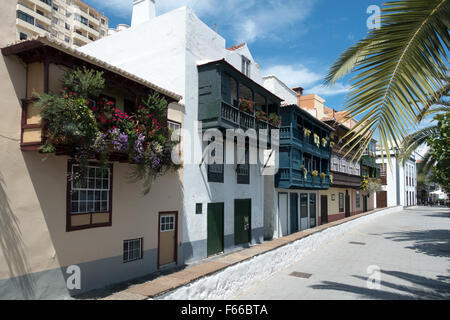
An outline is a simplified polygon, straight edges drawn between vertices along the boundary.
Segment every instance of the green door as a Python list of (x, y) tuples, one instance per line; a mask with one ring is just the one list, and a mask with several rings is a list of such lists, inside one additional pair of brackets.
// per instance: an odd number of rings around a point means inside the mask
[(251, 242), (251, 199), (247, 199), (243, 200), (239, 199), (240, 200), (235, 200), (235, 214), (234, 218), (235, 224), (235, 245), (241, 244), (245, 244)]
[(210, 256), (224, 251), (224, 203), (209, 203), (207, 210), (207, 255)]

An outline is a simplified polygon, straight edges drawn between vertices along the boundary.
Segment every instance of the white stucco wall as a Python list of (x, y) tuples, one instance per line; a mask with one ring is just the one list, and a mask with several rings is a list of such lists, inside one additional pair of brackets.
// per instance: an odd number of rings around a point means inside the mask
[(283, 104), (292, 105), (296, 105), (297, 103), (297, 96), (296, 92), (291, 89), (283, 82), (275, 76), (273, 75), (269, 75), (271, 76), (267, 76), (263, 77), (264, 83), (264, 87), (268, 90), (270, 91), (284, 100)]

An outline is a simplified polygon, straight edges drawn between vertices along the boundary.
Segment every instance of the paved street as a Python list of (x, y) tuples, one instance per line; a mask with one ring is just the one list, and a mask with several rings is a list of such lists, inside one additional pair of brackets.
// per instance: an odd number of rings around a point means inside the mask
[[(271, 299), (289, 300), (308, 299), (316, 300), (327, 299), (450, 299), (450, 211), (445, 209), (420, 207), (415, 209), (409, 209), (378, 218), (370, 222), (362, 224), (346, 234), (313, 252), (299, 261), (262, 282), (256, 284), (231, 299), (246, 299), (250, 300)], [(367, 278), (377, 278), (376, 267), (379, 267), (380, 285), (374, 289), (369, 288)], [(296, 272), (301, 273), (301, 277), (290, 275)], [(372, 271), (367, 269), (373, 265)], [(369, 284), (376, 284), (375, 280)]]

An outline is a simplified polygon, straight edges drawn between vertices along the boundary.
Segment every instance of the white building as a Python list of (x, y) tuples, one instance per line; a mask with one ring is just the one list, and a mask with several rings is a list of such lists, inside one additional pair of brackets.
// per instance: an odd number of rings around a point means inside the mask
[[(415, 206), (417, 203), (417, 171), (416, 158), (420, 156), (414, 152), (408, 160), (403, 163), (397, 158), (398, 151), (394, 152), (391, 148), (391, 165), (385, 155), (382, 161), (381, 155), (381, 151), (377, 150), (377, 162), (380, 166), (382, 185), (383, 190), (377, 194), (377, 207), (388, 207), (400, 205), (406, 207)], [(386, 197), (386, 204), (381, 198)], [(382, 165), (384, 161), (384, 166)]]
[[(216, 117), (231, 128), (241, 127), (223, 118), (226, 110), (239, 114), (241, 124), (245, 117), (236, 105), (240, 98), (254, 98), (256, 108), (259, 101), (267, 107), (279, 106), (281, 100), (264, 88), (258, 64), (254, 60), (246, 44), (242, 44), (227, 49), (225, 39), (202, 22), (189, 7), (182, 7), (160, 16), (155, 16), (155, 2), (151, 0), (135, 0), (131, 27), (83, 47), (79, 50), (173, 91), (183, 96), (185, 123), (184, 143), (183, 147), (184, 167), (183, 187), (184, 191), (184, 211), (180, 217), (183, 221), (183, 232), (178, 249), (178, 264), (203, 258), (214, 254), (263, 241), (264, 233), (263, 209), (264, 203), (264, 180), (260, 173), (260, 165), (252, 165), (246, 168), (233, 165), (217, 165), (209, 166), (204, 163), (192, 163), (193, 156), (198, 157), (199, 153), (192, 155), (192, 145), (200, 146), (202, 140), (201, 133), (198, 127), (198, 121), (203, 120), (204, 126), (215, 127), (206, 113), (218, 110)], [(207, 107), (204, 103), (205, 99), (221, 93), (220, 102), (214, 100), (208, 101), (215, 107)], [(243, 176), (249, 179), (248, 183), (238, 183), (238, 179)], [(224, 96), (224, 89), (228, 90), (228, 97)]]
[(103, 37), (107, 35), (108, 29), (108, 18), (92, 7), (80, 0), (18, 0), (16, 7), (17, 16), (16, 23), (16, 39), (23, 40), (31, 38), (35, 36), (43, 36), (48, 35), (57, 40), (73, 47), (79, 47)]

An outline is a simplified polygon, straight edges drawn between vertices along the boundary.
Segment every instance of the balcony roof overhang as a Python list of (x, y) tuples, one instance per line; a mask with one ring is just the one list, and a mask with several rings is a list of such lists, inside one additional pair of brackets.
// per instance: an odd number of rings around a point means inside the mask
[(1, 49), (3, 55), (8, 56), (15, 55), (22, 59), (26, 63), (45, 61), (53, 62), (68, 65), (77, 65), (84, 66), (95, 69), (100, 69), (111, 76), (120, 79), (123, 83), (136, 87), (142, 91), (148, 91), (148, 89), (157, 92), (166, 97), (167, 102), (179, 102), (182, 98), (182, 96), (154, 84), (146, 80), (98, 59), (76, 50), (47, 36), (38, 36), (30, 39), (16, 42)]
[(234, 78), (238, 78), (245, 79), (245, 82), (249, 83), (252, 87), (256, 87), (259, 93), (261, 93), (269, 97), (276, 102), (280, 104), (284, 100), (271, 92), (261, 85), (244, 74), (224, 59), (219, 59), (221, 60), (212, 61), (205, 63), (198, 64), (197, 66), (199, 70), (205, 67), (215, 65), (222, 67), (226, 71)]

